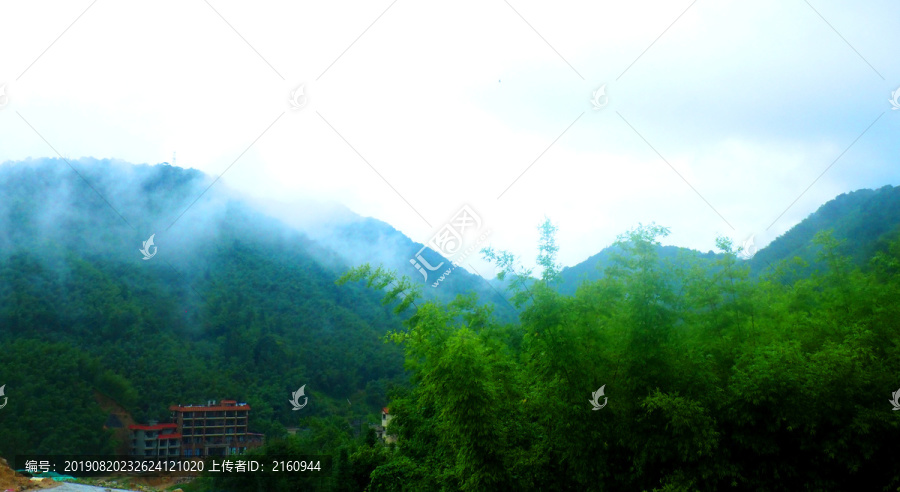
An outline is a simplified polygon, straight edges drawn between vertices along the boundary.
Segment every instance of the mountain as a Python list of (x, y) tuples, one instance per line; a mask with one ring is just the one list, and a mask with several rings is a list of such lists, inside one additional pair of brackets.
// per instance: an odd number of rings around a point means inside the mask
[[(327, 244), (349, 264), (354, 265), (369, 263), (398, 271), (402, 275), (408, 275), (414, 282), (421, 283), (424, 298), (448, 302), (459, 294), (476, 293), (480, 299), (493, 305), (495, 317), (506, 322), (515, 322), (518, 314), (500, 290), (492, 286), (489, 281), (462, 268), (454, 268), (438, 286), (434, 286), (440, 275), (452, 267), (449, 259), (428, 248), (423, 249), (424, 244), (415, 242), (386, 223), (373, 218), (355, 217), (343, 223), (335, 223), (317, 230), (312, 236), (322, 243)], [(436, 271), (427, 272), (427, 278), (410, 263), (420, 253)], [(478, 255), (478, 245), (472, 252), (473, 257)], [(471, 249), (473, 245), (462, 243)]]
[[(5, 384), (9, 403), (0, 414), (0, 455), (27, 452), (108, 452), (114, 444), (101, 428), (106, 417), (92, 396), (95, 390), (114, 399), (141, 421), (168, 419), (168, 405), (226, 398), (247, 401), (252, 407), (250, 429), (277, 437), (297, 421), (287, 402), (289, 394), (305, 383), (310, 400), (305, 415), (369, 415), (384, 405), (389, 387), (404, 380), (400, 349), (383, 341), (384, 333), (400, 328), (400, 320), (376, 293), (357, 285), (337, 286), (335, 282), (348, 266), (341, 257), (307, 236), (256, 211), (203, 173), (166, 166), (133, 166), (123, 162), (82, 159), (68, 164), (55, 158), (0, 164), (0, 319), (0, 344), (3, 348), (0, 384)], [(155, 240), (147, 260), (139, 251), (152, 234)]]
[[(799, 256), (808, 266), (795, 270), (786, 281), (804, 277), (824, 267), (816, 256), (822, 248), (813, 243), (813, 239), (817, 233), (831, 230), (836, 240), (843, 241), (840, 251), (858, 265), (864, 267), (866, 261), (878, 251), (885, 250), (891, 239), (900, 233), (900, 188), (887, 185), (877, 190), (863, 189), (840, 195), (824, 204), (815, 212), (785, 233), (757, 252), (748, 262), (754, 276), (771, 270), (782, 261), (789, 261)], [(594, 281), (602, 277), (605, 268), (613, 264), (613, 258), (619, 248), (612, 246), (604, 249), (580, 263), (562, 269), (559, 292), (568, 295), (573, 295), (581, 283)], [(659, 259), (671, 261), (674, 268), (685, 268), (692, 261), (713, 261), (722, 255), (711, 251), (704, 253), (691, 249), (673, 246), (658, 246)]]
[[(91, 395), (96, 391), (111, 397), (140, 420), (166, 420), (168, 404), (232, 397), (250, 403), (256, 431), (277, 435), (296, 421), (284, 398), (304, 383), (312, 395), (307, 414), (348, 413), (340, 403), (356, 399), (356, 414), (374, 413), (384, 405), (389, 387), (404, 380), (399, 348), (382, 340), (383, 334), (399, 328), (401, 319), (381, 303), (380, 296), (360, 285), (336, 286), (335, 281), (350, 267), (365, 263), (385, 266), (422, 283), (423, 299), (446, 301), (473, 291), (491, 305), (498, 319), (512, 323), (518, 315), (510, 304), (482, 278), (458, 267), (436, 287), (432, 286), (451, 262), (377, 219), (358, 216), (344, 207), (314, 204), (279, 215), (198, 171), (162, 164), (153, 166), (87, 158), (74, 161), (38, 159), (0, 164), (0, 322), (0, 340), (6, 348), (0, 379), (10, 394), (51, 393), (62, 395), (87, 413), (72, 412), (68, 424), (55, 427), (59, 433), (86, 436), (72, 441), (73, 449), (107, 450), (111, 437), (84, 430), (105, 418)], [(5, 426), (17, 429), (0, 450), (58, 451), (59, 445), (41, 433), (53, 410), (15, 397), (0, 418), (0, 434)], [(409, 261), (420, 252), (429, 264), (441, 267), (425, 280)], [(35, 353), (59, 360), (40, 372)]]
[[(345, 264), (355, 266), (368, 263), (374, 266), (380, 265), (406, 276), (422, 287), (423, 299), (449, 302), (460, 294), (476, 293), (481, 301), (493, 305), (495, 317), (504, 322), (511, 323), (517, 321), (517, 312), (507, 300), (504, 290), (498, 282), (469, 272), (464, 268), (453, 268), (450, 259), (429, 248), (423, 248), (424, 244), (413, 240), (385, 222), (374, 218), (359, 216), (341, 205), (300, 202), (289, 205), (273, 202), (262, 202), (254, 201), (260, 208), (294, 226), (340, 258)], [(463, 251), (470, 251), (470, 257), (477, 257), (482, 246), (474, 235), (463, 237), (462, 245)], [(423, 270), (417, 270), (412, 262), (420, 253), (435, 270), (431, 271), (423, 266)], [(284, 214), (279, 211), (303, 209), (315, 208), (316, 216)], [(441, 282), (436, 281), (449, 269), (453, 269)]]
[(815, 212), (762, 249), (749, 261), (753, 272), (763, 272), (770, 269), (779, 262), (798, 257), (810, 264), (796, 274), (804, 276), (821, 267), (816, 258), (819, 248), (812, 241), (816, 233), (830, 229), (837, 240), (844, 241), (840, 251), (861, 266), (877, 251), (884, 248), (887, 240), (900, 229), (900, 188), (888, 185), (876, 190), (864, 189), (842, 194), (826, 203)]
[[(896, 455), (900, 301), (900, 240), (896, 189), (863, 190), (837, 197), (747, 262), (733, 256), (660, 245), (665, 229), (642, 226), (625, 234), (629, 239), (561, 272), (565, 295), (538, 281), (525, 282), (514, 295), (522, 313), (516, 323), (501, 323), (473, 301), (435, 305), (399, 316), (362, 282), (334, 284), (349, 266), (365, 262), (393, 267), (416, 280), (410, 261), (422, 247), (385, 223), (339, 208), (318, 208), (306, 225), (286, 223), (201, 173), (165, 165), (137, 166), (117, 161), (43, 159), (0, 164), (0, 384), (5, 390), (0, 419), (0, 454), (110, 454), (118, 445), (110, 412), (140, 421), (168, 419), (167, 406), (229, 397), (251, 404), (250, 430), (270, 437), (263, 452), (271, 456), (330, 456), (335, 467), (317, 487), (326, 490), (397, 490), (592, 489), (600, 476), (610, 490), (721, 490), (888, 490), (900, 484)], [(252, 475), (206, 477), (190, 485), (193, 490), (297, 490), (309, 488), (304, 474)], [(823, 251), (833, 259), (821, 273), (773, 282), (761, 281), (757, 275), (795, 257), (807, 259), (811, 273)], [(424, 286), (426, 298), (439, 299), (494, 286), (457, 269), (437, 287)], [(383, 445), (374, 432), (353, 436), (387, 406), (398, 445)], [(815, 235), (830, 229), (862, 269), (847, 270), (835, 245)], [(309, 404), (295, 413), (287, 399), (302, 386)], [(402, 347), (385, 342), (385, 334), (408, 328)], [(616, 278), (577, 289), (581, 281), (599, 278), (607, 266)], [(421, 261), (436, 265), (448, 260), (424, 249)], [(588, 404), (589, 395), (604, 394), (603, 408)], [(287, 437), (287, 426), (301, 428)]]
[[(615, 255), (621, 253), (621, 248), (614, 245), (604, 249), (580, 263), (571, 267), (566, 267), (561, 270), (560, 276), (562, 281), (559, 286), (558, 291), (565, 295), (574, 295), (580, 285), (586, 282), (593, 282), (603, 277), (605, 269), (613, 264)], [(671, 262), (674, 268), (688, 268), (691, 261), (713, 261), (719, 256), (712, 251), (705, 253), (687, 248), (672, 246), (657, 246), (657, 254), (661, 260)]]

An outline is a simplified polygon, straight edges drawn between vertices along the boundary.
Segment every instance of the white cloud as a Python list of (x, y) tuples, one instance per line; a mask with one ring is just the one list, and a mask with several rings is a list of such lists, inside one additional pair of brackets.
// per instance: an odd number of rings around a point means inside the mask
[[(815, 8), (853, 45), (852, 49), (806, 4), (723, 2), (689, 2), (455, 2), (399, 2), (262, 3), (210, 2), (218, 13), (203, 2), (96, 3), (41, 55), (90, 3), (34, 2), (8, 5), (0, 22), (0, 46), (14, 47), (0, 52), (0, 81), (9, 81), (10, 106), (0, 112), (3, 160), (52, 155), (46, 143), (17, 116), (16, 111), (62, 154), (118, 158), (136, 163), (169, 161), (176, 150), (178, 164), (218, 175), (234, 163), (221, 182), (251, 195), (288, 201), (301, 197), (339, 200), (358, 213), (383, 219), (419, 242), (426, 239), (465, 202), (471, 204), (494, 229), (490, 242), (533, 261), (538, 224), (546, 214), (560, 224), (561, 261), (568, 266), (593, 254), (640, 221), (672, 226), (671, 243), (707, 250), (718, 232), (740, 238), (755, 231), (757, 244), (766, 244), (836, 194), (860, 187), (899, 183), (891, 138), (900, 125), (890, 111), (768, 231), (763, 231), (887, 107), (887, 98), (900, 82), (895, 50), (900, 38), (892, 23), (900, 6), (886, 1), (851, 7), (835, 2), (815, 2)], [(291, 111), (286, 97), (304, 82), (310, 102), (302, 111)], [(594, 112), (588, 101), (593, 90), (606, 82), (610, 105)], [(735, 229), (729, 226), (656, 154), (657, 150)], [(546, 150), (543, 155), (498, 201), (497, 197)]]

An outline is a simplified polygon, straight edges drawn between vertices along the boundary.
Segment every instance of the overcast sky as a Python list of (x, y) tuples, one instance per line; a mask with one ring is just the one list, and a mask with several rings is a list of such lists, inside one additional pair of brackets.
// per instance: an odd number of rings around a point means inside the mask
[[(603, 249), (629, 228), (654, 221), (673, 230), (665, 242), (709, 251), (720, 234), (765, 245), (836, 195), (857, 189), (900, 184), (900, 114), (889, 101), (900, 85), (900, 1), (853, 3), (828, 0), (539, 2), (530, 0), (323, 2), (242, 2), (215, 0), (132, 2), (101, 0), (0, 2), (0, 84), (6, 83), (0, 116), (0, 161), (60, 154), (120, 159), (135, 163), (172, 162), (223, 178), (219, 183), (257, 197), (289, 203), (298, 199), (336, 200), (359, 214), (383, 219), (416, 241), (425, 242), (466, 203), (492, 231), (490, 245), (515, 252), (532, 265), (540, 221), (546, 215), (559, 225), (560, 261), (568, 267)], [(289, 97), (302, 83), (304, 92), (297, 110)], [(603, 85), (606, 91), (595, 110), (591, 97)], [(315, 214), (310, 208), (288, 207), (284, 213)]]

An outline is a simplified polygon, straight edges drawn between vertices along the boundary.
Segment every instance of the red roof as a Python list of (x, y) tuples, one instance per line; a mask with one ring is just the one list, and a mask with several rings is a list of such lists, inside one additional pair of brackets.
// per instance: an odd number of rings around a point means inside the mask
[(173, 429), (177, 428), (177, 424), (173, 423), (162, 423), (164, 424), (148, 425), (144, 425), (136, 424), (127, 426), (131, 430), (143, 430), (147, 431), (168, 429), (169, 428)]
[(222, 400), (221, 403), (225, 405), (234, 405), (238, 402), (235, 400)]
[(389, 414), (389, 410), (388, 407), (383, 407), (382, 412), (386, 414)]
[(236, 406), (238, 405), (226, 406), (221, 405), (211, 406), (200, 405), (186, 406), (173, 405), (169, 407), (170, 411), (184, 412), (201, 411), (216, 411), (231, 410), (229, 411), (238, 410), (246, 410), (248, 411), (252, 408), (248, 405)]
[(169, 434), (159, 435), (158, 438), (161, 439), (179, 439), (183, 436), (180, 434), (172, 433), (174, 434)]

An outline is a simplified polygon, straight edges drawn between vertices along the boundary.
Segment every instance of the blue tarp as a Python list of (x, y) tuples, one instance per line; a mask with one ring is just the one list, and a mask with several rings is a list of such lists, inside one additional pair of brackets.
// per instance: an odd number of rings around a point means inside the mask
[(43, 473), (32, 473), (26, 470), (16, 470), (16, 472), (24, 475), (29, 476), (36, 478), (51, 478), (55, 481), (75, 480), (75, 477), (66, 475), (63, 475), (50, 471)]

